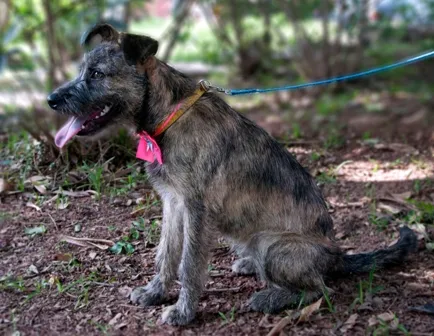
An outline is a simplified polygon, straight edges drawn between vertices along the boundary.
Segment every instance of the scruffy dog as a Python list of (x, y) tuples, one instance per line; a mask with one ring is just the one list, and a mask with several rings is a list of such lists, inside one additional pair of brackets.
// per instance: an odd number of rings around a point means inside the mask
[(56, 135), (56, 144), (61, 148), (74, 136), (91, 136), (121, 124), (145, 135), (147, 147), (144, 151), (155, 150), (159, 159), (147, 164), (147, 171), (154, 187), (163, 200), (163, 219), (161, 239), (156, 259), (158, 273), (146, 286), (136, 288), (131, 295), (132, 301), (143, 306), (159, 305), (163, 302), (173, 281), (179, 276), (182, 286), (177, 303), (164, 310), (162, 321), (174, 325), (186, 325), (194, 319), (204, 283), (210, 249), (217, 235), (222, 235), (231, 243), (240, 258), (233, 266), (233, 271), (242, 274), (258, 274), (269, 287), (254, 294), (249, 301), (251, 309), (267, 313), (275, 313), (291, 306), (298, 305), (301, 300), (306, 304), (320, 297), (327, 288), (324, 281), (328, 276), (365, 272), (398, 264), (416, 247), (416, 236), (408, 227), (400, 228), (400, 240), (389, 248), (369, 253), (346, 256), (334, 241), (331, 218), (327, 210), (325, 201), (313, 179), (291, 154), (262, 129), (234, 110), (214, 93), (205, 92), (169, 127), (159, 134), (155, 132), (157, 127), (172, 117), (175, 110), (198, 91), (194, 81), (156, 58), (158, 42), (149, 37), (118, 32), (108, 24), (98, 24), (84, 35), (83, 43), (89, 50), (85, 55), (77, 78), (55, 90), (48, 98), (49, 105), (59, 113), (69, 116), (67, 123)]

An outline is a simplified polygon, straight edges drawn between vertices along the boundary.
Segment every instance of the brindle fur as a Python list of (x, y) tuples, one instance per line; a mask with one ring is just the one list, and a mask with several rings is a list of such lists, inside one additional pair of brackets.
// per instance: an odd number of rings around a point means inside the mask
[[(321, 296), (326, 287), (324, 281), (329, 276), (370, 271), (401, 263), (404, 258), (416, 245), (415, 235), (409, 228), (401, 228), (399, 241), (387, 249), (359, 255), (344, 255), (333, 239), (332, 222), (323, 197), (313, 179), (291, 154), (262, 129), (234, 110), (216, 94), (209, 92), (201, 97), (192, 108), (156, 140), (161, 148), (164, 164), (148, 164), (147, 170), (153, 185), (163, 201), (163, 218), (162, 231), (156, 259), (158, 273), (146, 286), (136, 288), (131, 295), (132, 301), (143, 306), (162, 304), (174, 280), (179, 276), (182, 285), (177, 303), (165, 310), (162, 316), (164, 322), (175, 325), (184, 325), (193, 320), (204, 284), (209, 254), (217, 233), (227, 239), (242, 258), (234, 264), (233, 271), (243, 274), (257, 273), (269, 287), (254, 294), (249, 302), (251, 309), (268, 313), (274, 313), (298, 304), (302, 298), (305, 304)], [(167, 117), (177, 103), (192, 94), (196, 86), (194, 81), (156, 58), (157, 42), (148, 37), (117, 33), (111, 26), (98, 25), (85, 35), (85, 45), (90, 45), (95, 38), (103, 40), (86, 54), (78, 78), (58, 89), (55, 93), (65, 101), (55, 108), (66, 114), (90, 113), (88, 106), (112, 99), (120, 109), (115, 121), (131, 128), (136, 132), (144, 130), (151, 134), (159, 123)], [(95, 81), (89, 79), (90, 69), (99, 69), (106, 74), (105, 78)]]

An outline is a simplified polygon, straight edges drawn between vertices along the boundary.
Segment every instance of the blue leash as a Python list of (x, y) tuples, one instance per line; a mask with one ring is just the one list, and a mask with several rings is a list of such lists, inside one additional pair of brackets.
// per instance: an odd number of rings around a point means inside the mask
[(266, 93), (280, 91), (301, 89), (302, 88), (311, 87), (333, 83), (349, 80), (366, 76), (390, 70), (399, 67), (412, 64), (421, 61), (434, 57), (434, 51), (430, 51), (423, 54), (406, 59), (389, 65), (378, 67), (373, 69), (360, 72), (348, 75), (341, 76), (335, 77), (328, 79), (306, 83), (285, 86), (272, 88), (258, 89), (260, 88), (238, 89), (227, 89), (211, 85), (207, 81), (207, 85), (212, 88), (219, 92), (234, 96), (239, 95), (259, 93)]

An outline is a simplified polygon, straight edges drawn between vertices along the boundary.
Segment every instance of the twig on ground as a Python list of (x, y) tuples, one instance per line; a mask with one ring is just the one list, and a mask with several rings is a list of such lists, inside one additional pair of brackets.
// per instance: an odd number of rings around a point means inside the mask
[(218, 293), (233, 292), (239, 292), (242, 288), (242, 286), (238, 287), (226, 288), (215, 288), (205, 289), (204, 292), (208, 294)]
[(279, 143), (288, 146), (294, 146), (301, 145), (299, 146), (308, 145), (312, 145), (318, 143), (318, 141), (311, 141), (305, 140), (307, 141), (279, 141)]
[(50, 218), (54, 225), (57, 231), (59, 231), (59, 228), (56, 222), (53, 217), (52, 217), (50, 213), (47, 212), (47, 214)]
[(277, 323), (267, 335), (268, 336), (272, 336), (279, 335), (282, 330), (293, 320), (292, 317), (288, 316), (286, 317), (285, 317)]

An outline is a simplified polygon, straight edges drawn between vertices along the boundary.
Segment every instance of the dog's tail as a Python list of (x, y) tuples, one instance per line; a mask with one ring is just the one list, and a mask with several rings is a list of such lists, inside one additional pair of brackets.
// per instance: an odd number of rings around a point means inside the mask
[(372, 271), (373, 269), (378, 270), (401, 264), (410, 252), (415, 252), (417, 249), (417, 238), (414, 232), (405, 226), (400, 229), (400, 236), (398, 241), (393, 245), (387, 248), (371, 252), (352, 255), (344, 255), (338, 268), (334, 273), (337, 275), (343, 275), (365, 273)]

